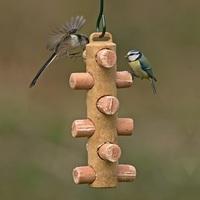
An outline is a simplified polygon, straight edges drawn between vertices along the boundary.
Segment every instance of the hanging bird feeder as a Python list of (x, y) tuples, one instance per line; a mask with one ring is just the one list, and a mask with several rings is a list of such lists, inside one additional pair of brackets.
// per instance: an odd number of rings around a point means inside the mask
[[(73, 171), (73, 176), (75, 184), (88, 184), (92, 187), (105, 188), (116, 187), (119, 182), (129, 182), (134, 180), (136, 176), (136, 170), (134, 166), (125, 164), (118, 164), (122, 153), (120, 146), (118, 144), (118, 136), (131, 136), (134, 128), (134, 121), (129, 118), (118, 118), (118, 112), (120, 104), (117, 95), (117, 89), (122, 88), (127, 88), (131, 86), (133, 81), (130, 73), (126, 71), (117, 72), (117, 67), (116, 44), (113, 42), (112, 35), (106, 31), (106, 24), (105, 17), (103, 13), (104, 1), (100, 0), (100, 13), (97, 22), (97, 32), (91, 34), (84, 55), (86, 66), (86, 73), (75, 73), (71, 74), (69, 82), (71, 88), (79, 90), (82, 89), (87, 90), (87, 97), (86, 101), (87, 107), (87, 116), (85, 119), (75, 120), (72, 125), (72, 136), (77, 138), (82, 137), (88, 137), (87, 149), (88, 155), (88, 165), (86, 166), (76, 167)], [(100, 28), (100, 23), (103, 26)]]

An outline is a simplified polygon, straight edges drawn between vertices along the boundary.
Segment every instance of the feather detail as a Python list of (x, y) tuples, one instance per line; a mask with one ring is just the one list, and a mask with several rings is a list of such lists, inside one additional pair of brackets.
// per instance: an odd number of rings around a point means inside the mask
[(153, 94), (156, 95), (157, 94), (157, 90), (155, 84), (155, 80), (153, 79), (151, 79), (151, 83)]
[(32, 87), (35, 85), (38, 79), (44, 70), (54, 61), (57, 56), (56, 53), (53, 53), (50, 57), (40, 69), (32, 81), (29, 87), (31, 88)]
[(86, 21), (83, 16), (78, 16), (74, 18), (73, 16), (70, 21), (70, 22), (65, 25), (66, 28), (69, 34), (71, 34), (75, 33), (81, 29), (85, 23)]
[(47, 44), (47, 49), (51, 51), (56, 49), (57, 45), (66, 37), (71, 34), (73, 34), (80, 30), (84, 25), (86, 21), (84, 17), (82, 16), (71, 17), (70, 21), (66, 22), (64, 25), (59, 28), (58, 28), (51, 33)]

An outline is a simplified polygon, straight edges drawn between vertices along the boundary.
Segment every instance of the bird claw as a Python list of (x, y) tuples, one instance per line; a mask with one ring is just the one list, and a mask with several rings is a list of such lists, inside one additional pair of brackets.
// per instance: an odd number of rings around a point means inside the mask
[(80, 52), (74, 52), (76, 53), (70, 53), (69, 56), (68, 54), (69, 58), (77, 58), (81, 57), (82, 53)]

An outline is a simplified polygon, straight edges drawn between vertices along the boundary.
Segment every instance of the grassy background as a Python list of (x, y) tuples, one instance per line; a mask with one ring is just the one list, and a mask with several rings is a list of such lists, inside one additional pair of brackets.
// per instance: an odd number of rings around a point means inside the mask
[(178, 200), (199, 199), (200, 171), (199, 153), (200, 149), (200, 122), (199, 63), (200, 41), (199, 11), (200, 1), (196, 0), (158, 0), (150, 1), (140, 0), (106, 1), (106, 11), (108, 31), (112, 32), (114, 40), (117, 44), (118, 64), (118, 70), (127, 70), (128, 67), (123, 55), (131, 48), (137, 48), (143, 51), (152, 62), (158, 81), (158, 96), (153, 96), (148, 82), (136, 80), (134, 87), (117, 91), (121, 105), (119, 116), (135, 118), (136, 124), (135, 134), (131, 137), (120, 137), (119, 142), (124, 152), (120, 162), (134, 164), (138, 170), (137, 180), (133, 183), (122, 183), (117, 189), (101, 190), (91, 189), (86, 185), (77, 186), (73, 183), (71, 172), (74, 167), (86, 164), (87, 157), (85, 147), (86, 139), (72, 139), (70, 132), (72, 120), (85, 117), (86, 110), (85, 103), (85, 91), (72, 91), (67, 84), (70, 73), (86, 70), (81, 60), (62, 59), (53, 64), (42, 77), (35, 88), (29, 90), (28, 86), (34, 74), (47, 57), (48, 53), (45, 49), (48, 34), (54, 27), (63, 23), (73, 15), (84, 15), (87, 19), (87, 24), (83, 31), (89, 34), (95, 31), (95, 23), (98, 12), (98, 1), (36, 0), (17, 1), (11, 0), (0, 0), (0, 23), (1, 27), (0, 50), (0, 200), (35, 200), (94, 199), (98, 200), (103, 199), (127, 200), (131, 199), (144, 200)]

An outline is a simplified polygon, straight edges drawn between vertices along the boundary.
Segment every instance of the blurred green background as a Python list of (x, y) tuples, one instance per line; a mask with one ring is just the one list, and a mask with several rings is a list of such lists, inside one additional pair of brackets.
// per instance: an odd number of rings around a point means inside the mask
[(143, 200), (178, 200), (199, 199), (200, 193), (200, 162), (199, 158), (200, 144), (200, 98), (199, 85), (200, 19), (200, 0), (155, 0), (151, 1), (141, 0), (106, 1), (107, 26), (117, 44), (118, 64), (118, 70), (127, 70), (128, 66), (124, 57), (125, 53), (132, 48), (137, 48), (143, 51), (151, 61), (158, 80), (158, 95), (154, 96), (147, 81), (136, 80), (133, 88), (117, 90), (121, 105), (118, 116), (135, 118), (136, 128), (133, 137), (120, 137), (119, 142), (123, 152), (120, 162), (132, 164), (136, 166), (138, 172), (137, 179), (134, 183), (121, 183), (117, 189), (92, 189), (85, 185), (76, 186), (73, 182), (71, 172), (73, 168), (87, 163), (87, 156), (85, 146), (87, 139), (72, 139), (70, 131), (72, 120), (84, 118), (86, 113), (85, 97), (86, 91), (72, 91), (67, 84), (71, 72), (85, 71), (85, 66), (81, 60), (62, 59), (53, 64), (42, 77), (35, 88), (29, 90), (28, 86), (35, 73), (47, 58), (49, 54), (45, 48), (48, 34), (54, 28), (62, 24), (72, 16), (77, 15), (84, 15), (87, 19), (87, 23), (83, 30), (87, 34), (94, 32), (99, 6), (99, 1), (85, 0), (76, 0), (72, 1), (62, 0), (53, 1), (49, 0), (7, 0), (0, 0), (0, 23), (1, 27), (0, 36), (0, 153), (0, 200), (35, 200), (94, 199), (98, 200), (103, 199), (128, 200), (132, 199)]

